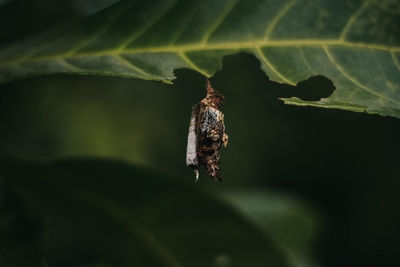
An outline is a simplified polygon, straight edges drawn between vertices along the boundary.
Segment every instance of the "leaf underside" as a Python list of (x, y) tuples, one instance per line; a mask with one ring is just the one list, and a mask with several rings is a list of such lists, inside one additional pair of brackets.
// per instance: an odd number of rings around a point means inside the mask
[(400, 117), (400, 2), (396, 0), (332, 0), (328, 1), (316, 0), (235, 0), (212, 1), (157, 0), (149, 1), (138, 0), (122, 2), (87, 18), (83, 22), (13, 46), (0, 51), (0, 81), (5, 82), (16, 78), (51, 73), (65, 73), (110, 75), (163, 81), (169, 83), (174, 79), (173, 69), (189, 68), (209, 77), (222, 68), (222, 57), (243, 51), (252, 54), (260, 60), (262, 68), (272, 81), (294, 85), (312, 76), (322, 75), (332, 80), (336, 88), (332, 95), (319, 101), (304, 101), (297, 98), (284, 99), (284, 103), (341, 109)]

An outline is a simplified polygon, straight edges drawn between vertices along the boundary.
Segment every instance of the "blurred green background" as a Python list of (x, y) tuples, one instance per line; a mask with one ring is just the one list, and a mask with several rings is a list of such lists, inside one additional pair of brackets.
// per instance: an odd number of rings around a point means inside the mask
[[(215, 88), (225, 95), (224, 113), (229, 145), (222, 152), (223, 183), (215, 183), (202, 172), (199, 182), (223, 194), (249, 188), (265, 189), (273, 193), (281, 192), (307, 203), (317, 212), (319, 229), (315, 241), (315, 259), (323, 266), (396, 266), (400, 249), (400, 214), (399, 209), (400, 163), (400, 121), (394, 118), (335, 110), (286, 106), (277, 98), (293, 96), (314, 100), (329, 95), (333, 89), (331, 82), (323, 77), (317, 77), (293, 87), (270, 82), (261, 69), (258, 60), (246, 53), (225, 57), (223, 67), (211, 80)], [(185, 166), (186, 142), (191, 106), (204, 97), (205, 78), (192, 71), (182, 69), (175, 72), (177, 78), (172, 85), (140, 80), (109, 77), (53, 75), (26, 79), (0, 85), (0, 154), (4, 157), (16, 157), (26, 159), (47, 159), (80, 156), (97, 156), (121, 159), (195, 179), (191, 170)], [(0, 44), (5, 45), (18, 39), (90, 13), (75, 1), (21, 1), (13, 0), (0, 6)]]

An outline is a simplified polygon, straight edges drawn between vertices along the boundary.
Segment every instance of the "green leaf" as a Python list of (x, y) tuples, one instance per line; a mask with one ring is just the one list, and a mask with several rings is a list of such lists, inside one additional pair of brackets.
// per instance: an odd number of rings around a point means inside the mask
[(287, 258), (291, 261), (292, 265), (301, 267), (306, 266), (316, 266), (312, 262), (314, 258), (314, 253), (316, 248), (315, 241), (320, 231), (319, 221), (317, 217), (317, 213), (311, 206), (307, 205), (295, 198), (276, 193), (258, 189), (241, 190), (229, 191), (223, 196), (233, 203), (243, 213), (256, 223), (279, 244), (286, 254)]
[(63, 31), (3, 49), (0, 53), (0, 80), (5, 81), (25, 76), (53, 73), (68, 73), (114, 75), (170, 82), (174, 77), (173, 70), (177, 68), (191, 68), (209, 77), (222, 68), (222, 56), (243, 52), (251, 53), (260, 60), (262, 68), (271, 80), (292, 85), (318, 74), (323, 75), (332, 80), (337, 88), (331, 96), (317, 101), (305, 101), (295, 98), (285, 99), (285, 103), (360, 111), (400, 117), (400, 10), (400, 2), (396, 0), (332, 0), (328, 1), (316, 0), (227, 0), (221, 1), (203, 0), (199, 1), (165, 0), (143, 1), (138, 0), (124, 2), (94, 15), (82, 23), (74, 25)]
[(206, 191), (199, 183), (170, 176), (154, 173), (122, 163), (105, 160), (86, 159), (82, 160), (60, 161), (48, 164), (32, 164), (6, 160), (0, 163), (2, 176), (7, 185), (20, 196), (31, 210), (41, 214), (45, 255), (50, 266), (213, 266), (288, 266), (284, 253), (280, 249), (264, 231), (226, 203), (214, 195)]

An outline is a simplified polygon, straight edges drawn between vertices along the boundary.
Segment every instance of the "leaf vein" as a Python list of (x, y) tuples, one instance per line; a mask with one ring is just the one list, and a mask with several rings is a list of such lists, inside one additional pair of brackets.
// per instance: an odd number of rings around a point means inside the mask
[(232, 1), (229, 1), (229, 3), (223, 10), (219, 16), (215, 19), (213, 24), (211, 26), (205, 33), (201, 41), (202, 44), (206, 44), (211, 36), (218, 28), (223, 22), (226, 18), (231, 12), (240, 0), (236, 0)]
[(135, 71), (138, 72), (143, 75), (147, 77), (151, 77), (152, 75), (143, 70), (135, 65), (130, 61), (124, 58), (123, 56), (119, 55), (115, 55), (115, 58), (119, 60), (122, 63), (129, 68), (130, 68)]
[(272, 19), (269, 23), (269, 24), (266, 30), (265, 29), (264, 39), (268, 40), (270, 36), (270, 35), (276, 27), (280, 20), (289, 12), (292, 7), (296, 4), (297, 0), (291, 0), (284, 5)]
[(304, 53), (301, 47), (297, 47), (299, 51), (301, 57), (305, 63), (305, 64), (311, 72), (315, 75), (317, 75), (317, 74), (314, 70), (309, 63), (309, 62), (304, 54)]
[(391, 52), (391, 55), (394, 62), (399, 71), (400, 71), (400, 64), (397, 59), (393, 52)]
[(342, 67), (335, 59), (332, 53), (330, 52), (328, 47), (324, 46), (323, 47), (324, 51), (328, 58), (335, 67), (349, 80), (360, 88), (364, 90), (369, 93), (379, 97), (379, 98), (383, 98), (388, 100), (400, 106), (400, 102), (397, 101), (379, 93), (362, 84), (355, 78), (348, 74)]
[[(104, 56), (108, 55), (144, 53), (169, 52), (178, 53), (190, 51), (204, 51), (215, 50), (238, 49), (242, 49), (260, 47), (281, 47), (304, 46), (312, 47), (333, 46), (339, 46), (344, 47), (377, 50), (388, 52), (400, 52), (400, 47), (394, 46), (386, 46), (374, 44), (369, 44), (336, 40), (329, 39), (320, 41), (311, 39), (295, 39), (293, 40), (281, 40), (277, 41), (269, 40), (271, 41), (262, 40), (250, 42), (224, 43), (201, 45), (196, 44), (192, 45), (170, 46), (151, 47), (143, 48), (126, 49), (122, 51), (118, 50), (103, 50), (92, 52), (80, 53), (68, 56), (68, 58), (76, 58), (92, 56)], [(42, 57), (18, 58), (7, 61), (0, 62), (0, 66), (15, 64), (22, 62), (49, 61), (67, 57), (67, 54), (55, 54), (47, 57)]]
[(70, 62), (69, 62), (65, 59), (59, 59), (58, 62), (66, 66), (67, 67), (74, 69), (75, 70), (79, 70), (84, 71), (86, 70), (82, 68), (77, 66)]
[(278, 71), (273, 64), (272, 64), (261, 50), (260, 47), (257, 47), (256, 49), (257, 53), (260, 57), (260, 58), (274, 73), (284, 81), (289, 84), (295, 86), (296, 84), (290, 80)]
[(368, 0), (365, 0), (356, 11), (348, 20), (345, 25), (342, 31), (340, 36), (340, 40), (345, 40), (346, 37), (352, 25), (353, 25), (357, 18), (370, 3), (372, 1)]
[(76, 46), (71, 48), (68, 52), (67, 55), (68, 56), (75, 54), (77, 51), (83, 48), (88, 45), (94, 41), (102, 34), (106, 32), (117, 19), (118, 19), (125, 9), (123, 8), (119, 8), (121, 9), (117, 10), (113, 17), (112, 15), (103, 26), (91, 36), (84, 40)]
[(207, 77), (208, 77), (212, 76), (206, 72), (202, 70), (195, 64), (194, 63), (192, 60), (190, 60), (184, 52), (178, 52), (178, 54), (180, 57), (181, 58), (193, 69), (197, 71), (203, 75)]
[(191, 11), (186, 12), (185, 16), (182, 20), (182, 22), (180, 26), (172, 35), (173, 37), (170, 42), (171, 46), (173, 46), (179, 39), (182, 35), (185, 30), (186, 30), (188, 23), (192, 18), (196, 12), (195, 13), (196, 9), (194, 8), (193, 8), (189, 10)]
[(120, 44), (120, 46), (117, 51), (121, 51), (125, 49), (128, 45), (141, 36), (164, 17), (178, 2), (178, 0), (172, 0), (156, 15), (153, 19), (148, 21), (145, 25), (142, 25), (141, 30), (137, 31)]
[[(374, 52), (370, 51), (369, 51), (373, 58), (375, 63), (376, 63), (376, 65), (385, 81), (386, 81), (387, 86), (388, 85), (392, 84), (388, 79), (386, 75), (378, 61)], [(394, 92), (396, 92), (395, 88), (388, 86), (387, 87)]]

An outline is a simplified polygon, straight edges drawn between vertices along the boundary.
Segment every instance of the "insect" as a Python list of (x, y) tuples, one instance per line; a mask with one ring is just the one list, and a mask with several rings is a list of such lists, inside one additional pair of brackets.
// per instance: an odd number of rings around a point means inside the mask
[(197, 182), (199, 175), (199, 165), (203, 165), (205, 167), (207, 174), (215, 180), (221, 181), (221, 171), (219, 167), (220, 159), (220, 147), (226, 147), (229, 138), (225, 132), (224, 115), (221, 111), (221, 107), (223, 103), (224, 97), (214, 89), (212, 87), (209, 80), (207, 78), (206, 89), (207, 93), (206, 97), (197, 104), (192, 107), (191, 119), (189, 128), (187, 149), (186, 158), (186, 165), (190, 167), (194, 170)]

